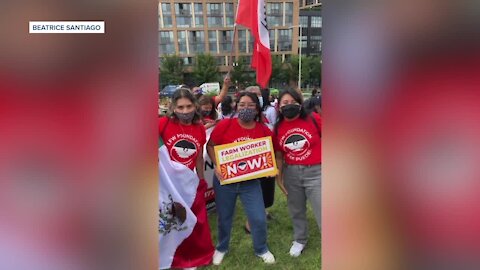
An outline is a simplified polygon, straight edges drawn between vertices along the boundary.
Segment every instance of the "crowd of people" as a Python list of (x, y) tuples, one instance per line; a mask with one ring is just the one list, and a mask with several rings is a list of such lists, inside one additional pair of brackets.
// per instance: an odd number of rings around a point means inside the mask
[[(271, 95), (268, 89), (252, 86), (237, 92), (232, 96), (228, 96), (228, 90), (231, 85), (230, 77), (226, 76), (220, 93), (215, 96), (204, 95), (196, 89), (191, 89), (184, 87), (177, 89), (171, 100), (167, 115), (159, 118), (159, 134), (169, 151), (171, 159), (183, 164), (196, 172), (200, 181), (197, 190), (197, 195), (191, 209), (198, 219), (191, 235), (183, 241), (176, 253), (172, 268), (192, 269), (211, 264), (220, 265), (229, 248), (230, 239), (236, 202), (239, 196), (247, 217), (244, 230), (252, 237), (254, 253), (267, 264), (275, 264), (275, 258), (267, 245), (267, 221), (272, 215), (266, 210), (274, 204), (275, 182), (287, 199), (288, 210), (293, 224), (293, 241), (289, 253), (293, 257), (299, 257), (307, 243), (307, 201), (310, 202), (319, 231), (321, 226), (321, 100), (315, 89), (311, 97), (304, 102), (300, 91), (292, 88), (283, 89), (277, 97)], [(204, 178), (204, 144), (211, 161), (216, 165), (214, 146), (256, 139), (271, 136), (274, 147), (278, 173), (275, 177), (267, 177), (224, 185), (219, 184), (224, 179), (216, 166), (213, 184), (218, 220), (218, 241), (215, 248), (212, 242), (199, 241), (201, 235), (210, 235), (204, 196), (207, 184)], [(191, 142), (181, 146), (183, 151), (170, 151), (177, 146), (173, 138), (192, 138)], [(206, 135), (208, 129), (212, 130), (209, 140)]]

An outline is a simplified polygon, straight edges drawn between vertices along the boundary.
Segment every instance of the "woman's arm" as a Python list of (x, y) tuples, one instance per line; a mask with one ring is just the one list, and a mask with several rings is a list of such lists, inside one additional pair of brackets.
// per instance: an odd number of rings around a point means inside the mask
[(288, 195), (288, 193), (285, 187), (284, 188), (283, 175), (283, 165), (284, 161), (282, 152), (280, 151), (276, 151), (275, 154), (276, 158), (276, 162), (278, 170), (278, 173), (276, 177), (276, 181), (279, 187), (285, 195)]
[(204, 163), (203, 152), (203, 148), (201, 148), (196, 159), (196, 170), (197, 174), (200, 179), (204, 179)]
[(216, 163), (214, 147), (216, 145), (210, 140), (209, 139), (206, 149), (207, 149), (207, 153), (215, 167), (215, 173), (220, 181), (223, 180), (220, 169), (217, 165)]
[(212, 109), (216, 109), (217, 105), (221, 102), (222, 102), (225, 97), (227, 96), (228, 92), (228, 88), (230, 87), (231, 81), (230, 77), (228, 74), (224, 79), (222, 88), (218, 96), (215, 97), (215, 108)]

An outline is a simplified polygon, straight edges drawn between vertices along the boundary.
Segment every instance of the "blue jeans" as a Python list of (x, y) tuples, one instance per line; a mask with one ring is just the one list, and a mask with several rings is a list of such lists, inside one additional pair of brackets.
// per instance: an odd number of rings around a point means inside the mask
[(215, 174), (213, 183), (215, 194), (215, 199), (218, 217), (218, 243), (216, 248), (218, 251), (225, 252), (228, 250), (237, 196), (239, 196), (249, 221), (254, 250), (256, 255), (262, 255), (268, 251), (266, 240), (267, 238), (267, 229), (265, 209), (263, 199), (261, 186), (259, 180), (251, 180), (243, 182), (224, 185), (222, 186)]

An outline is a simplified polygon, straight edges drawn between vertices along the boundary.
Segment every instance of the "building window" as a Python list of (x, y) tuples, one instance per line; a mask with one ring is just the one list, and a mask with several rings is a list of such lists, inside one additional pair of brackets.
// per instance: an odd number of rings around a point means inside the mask
[(213, 17), (209, 16), (208, 19), (208, 25), (209, 27), (213, 27), (217, 26), (218, 27), (222, 27), (223, 25), (223, 16), (221, 17), (216, 17), (218, 16)]
[(179, 53), (182, 54), (186, 54), (187, 52), (186, 32), (187, 31), (178, 31), (177, 33), (178, 39)]
[(219, 34), (220, 41), (219, 39), (220, 45), (220, 51), (223, 52), (231, 52), (232, 46), (232, 37), (233, 31), (231, 30), (228, 30), (224, 31), (220, 31)]
[(253, 48), (254, 38), (250, 31), (247, 30), (249, 37), (249, 41), (247, 45), (248, 47), (249, 52), (253, 52)]
[(176, 19), (177, 27), (189, 27), (193, 24), (192, 23), (191, 4), (187, 3), (177, 3), (175, 5)]
[(184, 57), (183, 60), (184, 64), (188, 66), (190, 66), (194, 64), (194, 62), (195, 62), (193, 57)]
[(300, 35), (299, 40), (301, 40), (301, 47), (303, 48), (307, 48), (308, 43), (307, 45), (308, 39), (307, 41), (307, 36), (301, 36)]
[(239, 52), (244, 53), (248, 52), (247, 51), (247, 38), (246, 34), (247, 30), (238, 30), (238, 46)]
[(159, 49), (160, 55), (167, 54), (174, 54), (175, 52), (174, 40), (172, 31), (160, 31), (159, 34)]
[(207, 5), (207, 15), (214, 15), (221, 16), (222, 14), (221, 5), (223, 4), (219, 3), (210, 3), (208, 4)]
[(216, 27), (214, 26), (220, 27), (224, 26), (223, 15), (222, 9), (223, 5), (222, 3), (208, 3), (207, 6), (207, 14), (208, 26), (211, 27)]
[(300, 25), (300, 26), (304, 28), (308, 28), (309, 27), (308, 22), (308, 16), (301, 16), (299, 17)]
[(293, 3), (285, 3), (285, 26), (291, 26), (293, 23)]
[(225, 65), (225, 57), (223, 56), (218, 56), (220, 57), (215, 57), (217, 64), (218, 65)]
[(189, 45), (190, 53), (194, 52), (198, 52), (200, 53), (205, 51), (205, 47), (204, 42), (205, 42), (204, 35), (204, 31), (189, 31)]
[(226, 26), (233, 26), (234, 24), (234, 12), (233, 3), (225, 3), (225, 6)]
[(203, 13), (203, 7), (202, 3), (196, 3), (194, 4), (195, 22), (195, 27), (202, 27), (204, 26)]
[(175, 8), (176, 16), (191, 16), (191, 4), (189, 3), (177, 3), (176, 5), (175, 3)]
[(171, 8), (170, 4), (166, 3), (162, 3), (161, 6), (163, 18), (163, 26), (166, 27), (171, 27), (173, 26), (172, 19), (172, 15)]
[(275, 30), (273, 29), (271, 30), (269, 30), (269, 34), (270, 48), (271, 51), (276, 51), (275, 42)]
[(283, 4), (281, 3), (267, 3), (267, 22), (268, 26), (272, 27), (273, 26), (279, 26), (283, 25)]
[(311, 19), (311, 27), (314, 28), (321, 28), (322, 26), (322, 17), (316, 16), (312, 16)]
[(217, 48), (217, 34), (215, 30), (211, 31), (208, 31), (209, 48), (209, 52), (212, 53), (218, 53)]
[(292, 47), (292, 30), (290, 29), (284, 29), (282, 30), (278, 30), (278, 51), (291, 51)]
[(317, 53), (318, 55), (321, 51), (321, 47), (322, 41), (321, 43), (322, 37), (318, 35), (312, 35), (310, 38), (310, 43), (309, 45), (310, 53), (315, 54)]

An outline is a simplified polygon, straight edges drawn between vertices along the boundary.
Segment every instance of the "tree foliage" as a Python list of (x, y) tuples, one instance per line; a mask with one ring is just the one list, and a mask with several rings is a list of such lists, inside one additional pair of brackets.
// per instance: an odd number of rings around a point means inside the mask
[(253, 72), (246, 60), (246, 58), (242, 56), (240, 56), (237, 61), (230, 74), (231, 76), (231, 81), (235, 84), (242, 88), (255, 84), (255, 80)]
[(216, 59), (209, 54), (199, 54), (196, 55), (192, 74), (196, 85), (200, 85), (204, 83), (213, 82), (219, 82), (219, 70), (217, 66)]
[(160, 73), (160, 79), (161, 85), (176, 84), (182, 84), (183, 82), (185, 69), (183, 59), (176, 55), (168, 55), (161, 58)]

